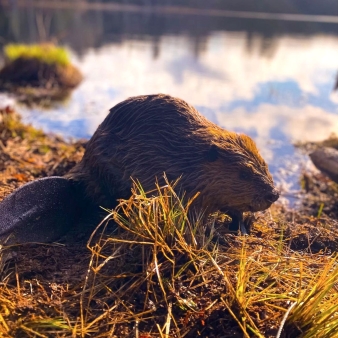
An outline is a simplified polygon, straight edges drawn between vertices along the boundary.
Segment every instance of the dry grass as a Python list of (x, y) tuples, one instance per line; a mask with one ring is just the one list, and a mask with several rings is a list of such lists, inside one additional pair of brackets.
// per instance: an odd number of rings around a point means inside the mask
[(331, 147), (337, 149), (338, 149), (338, 135), (334, 133), (332, 133), (328, 138), (322, 141), (314, 142), (296, 142), (295, 146), (299, 148), (308, 153), (322, 147)]
[(22, 184), (39, 177), (65, 174), (76, 162), (80, 160), (84, 152), (83, 143), (68, 143), (54, 135), (47, 135), (31, 126), (23, 124), (19, 116), (9, 107), (0, 110), (0, 202), (3, 197)]
[[(338, 269), (335, 254), (323, 251), (313, 252), (311, 245), (320, 237), (313, 232), (318, 229), (326, 231), (320, 240), (337, 238), (337, 227), (328, 228), (316, 218), (301, 218), (304, 223), (288, 222), (277, 209), (274, 215), (262, 215), (254, 224), (252, 236), (237, 236), (229, 234), (220, 239), (217, 235), (217, 225), (210, 220), (207, 232), (201, 224), (190, 223), (188, 216), (189, 206), (193, 201), (183, 201), (176, 194), (170, 184), (163, 187), (158, 186), (156, 191), (147, 194), (136, 183), (131, 198), (120, 203), (96, 229), (89, 239), (87, 247), (79, 245), (76, 253), (66, 252), (65, 247), (56, 245), (20, 248), (15, 259), (10, 259), (2, 269), (0, 333), (5, 337), (209, 337), (276, 337), (280, 328), (284, 337), (335, 337), (338, 331), (337, 290)], [(65, 263), (60, 260), (68, 260), (68, 278), (47, 274), (51, 258), (62, 271)], [(306, 233), (310, 244), (304, 249), (290, 248)], [(72, 272), (75, 256), (79, 262)], [(109, 226), (114, 221), (118, 226)]]
[[(259, 215), (253, 224), (251, 236), (224, 233), (224, 224), (217, 219), (210, 218), (208, 224), (201, 224), (197, 216), (193, 222), (189, 210), (195, 201), (177, 195), (174, 189), (175, 183), (157, 187), (155, 191), (146, 193), (136, 181), (130, 199), (121, 201), (115, 210), (107, 210), (107, 217), (90, 236), (75, 232), (58, 243), (47, 245), (27, 245), (3, 249), (0, 270), (0, 337), (136, 337), (140, 338), (173, 337), (337, 337), (338, 328), (337, 291), (338, 270), (336, 257), (338, 232), (334, 201), (336, 185), (313, 176), (313, 195), (309, 190), (301, 211), (289, 211), (277, 206)], [(19, 121), (6, 128), (2, 120), (1, 134), (14, 133), (3, 140), (9, 155), (18, 156), (11, 144), (17, 138), (17, 145), (30, 141), (29, 135), (19, 136), (27, 131)], [(48, 137), (39, 133), (31, 139), (30, 148), (39, 149), (39, 137)], [(36, 156), (46, 156), (39, 152)]]

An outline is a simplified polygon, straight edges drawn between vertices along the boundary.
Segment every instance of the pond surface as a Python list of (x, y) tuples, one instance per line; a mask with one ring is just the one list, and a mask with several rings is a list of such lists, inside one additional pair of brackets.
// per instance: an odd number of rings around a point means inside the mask
[(0, 28), (0, 34), (6, 42), (32, 42), (55, 39), (69, 48), (74, 62), (82, 71), (85, 79), (68, 100), (49, 109), (18, 107), (24, 119), (45, 130), (76, 138), (89, 138), (112, 106), (130, 96), (154, 93), (165, 93), (180, 97), (193, 105), (208, 118), (226, 129), (247, 133), (255, 139), (275, 178), (286, 189), (297, 188), (300, 168), (309, 165), (305, 157), (295, 152), (292, 143), (296, 141), (321, 140), (338, 131), (338, 96), (333, 90), (338, 68), (338, 25), (333, 23), (311, 22), (311, 18), (305, 22), (188, 15), (181, 16), (177, 15), (99, 11), (89, 11), (23, 8), (2, 9), (3, 24)]

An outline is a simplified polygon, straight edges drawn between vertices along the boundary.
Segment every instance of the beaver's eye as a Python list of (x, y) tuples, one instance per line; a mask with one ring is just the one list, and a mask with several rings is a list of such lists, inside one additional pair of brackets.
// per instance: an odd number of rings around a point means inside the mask
[(241, 170), (239, 174), (240, 179), (245, 180), (250, 180), (252, 177), (252, 173), (248, 170)]
[(218, 158), (218, 150), (216, 145), (211, 145), (211, 146), (206, 154), (206, 160), (209, 162), (213, 162), (217, 160)]

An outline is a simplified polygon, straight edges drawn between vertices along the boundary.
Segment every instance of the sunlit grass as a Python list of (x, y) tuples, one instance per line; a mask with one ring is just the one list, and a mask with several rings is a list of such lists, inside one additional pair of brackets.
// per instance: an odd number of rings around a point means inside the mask
[[(49, 290), (50, 280), (20, 281), (20, 270), (14, 274), (6, 273), (5, 281), (0, 288), (0, 306), (3, 310), (0, 320), (0, 333), (7, 337), (13, 332), (22, 332), (31, 337), (46, 337), (51, 334), (56, 337), (114, 337), (202, 337), (210, 335), (210, 331), (214, 326), (216, 335), (221, 328), (222, 334), (229, 331), (229, 336), (258, 337), (279, 337), (280, 333), (290, 337), (335, 337), (338, 329), (338, 268), (335, 255), (291, 250), (289, 232), (280, 229), (277, 233), (267, 224), (273, 220), (262, 217), (255, 226), (262, 234), (247, 236), (225, 235), (226, 245), (217, 238), (218, 225), (211, 220), (205, 222), (200, 214), (193, 221), (191, 215), (196, 195), (190, 199), (177, 195), (175, 188), (176, 182), (171, 183), (166, 181), (164, 185), (157, 184), (155, 191), (145, 192), (139, 183), (135, 181), (130, 199), (120, 201), (116, 209), (108, 210), (108, 215), (96, 229), (88, 241), (88, 262), (80, 285), (71, 283), (61, 286), (54, 285), (54, 291), (59, 287), (64, 293), (54, 293)], [(27, 316), (15, 316), (16, 311), (20, 314), (20, 305), (29, 303), (31, 310)], [(293, 222), (294, 237), (306, 230), (299, 224), (297, 228)], [(50, 303), (56, 296), (61, 297), (57, 303)], [(114, 221), (117, 225), (111, 230), (108, 225)], [(320, 227), (318, 219), (314, 218), (316, 226)]]
[(24, 124), (19, 116), (13, 112), (9, 113), (3, 113), (2, 115), (0, 110), (0, 116), (1, 122), (0, 127), (0, 131), (2, 134), (2, 140), (9, 138), (13, 138), (18, 137), (22, 139), (25, 139), (29, 141), (34, 141), (42, 139), (47, 139), (45, 135), (41, 130), (37, 129), (30, 125)]
[[(231, 316), (240, 328), (245, 338), (253, 336), (264, 338), (268, 326), (275, 327), (274, 331), (296, 332), (301, 337), (334, 337), (337, 328), (336, 313), (338, 302), (338, 295), (333, 288), (338, 276), (334, 257), (311, 254), (304, 255), (290, 250), (282, 235), (258, 241), (254, 236), (232, 236), (230, 248), (226, 249), (213, 241), (213, 226), (207, 237), (205, 224), (191, 223), (188, 216), (193, 200), (184, 200), (178, 196), (169, 182), (163, 187), (157, 186), (156, 191), (146, 194), (139, 184), (135, 184), (132, 197), (128, 200), (122, 201), (116, 210), (112, 211), (111, 216), (124, 232), (115, 235), (99, 242), (88, 242), (92, 253), (91, 269), (96, 277), (91, 279), (92, 285), (86, 285), (92, 297), (85, 304), (91, 303), (101, 288), (107, 289), (109, 285), (119, 285), (114, 306), (118, 308), (122, 304), (130, 309), (127, 302), (142, 289), (146, 289), (142, 312), (125, 312), (119, 323), (142, 320), (150, 321), (153, 317), (156, 324), (156, 336), (168, 337), (170, 333), (182, 337), (192, 331), (192, 327), (182, 327), (182, 316), (203, 323), (205, 318), (222, 305), (225, 316)], [(123, 269), (103, 283), (100, 277), (108, 264), (115, 264)], [(85, 323), (91, 308), (82, 306), (81, 310), (83, 321), (81, 331), (83, 335), (98, 322)], [(208, 296), (208, 284), (217, 279), (222, 286), (219, 293), (214, 294), (215, 300)], [(130, 262), (130, 249), (140, 254), (134, 262)], [(158, 306), (167, 313), (156, 319)], [(136, 262), (141, 267), (137, 274), (132, 268)], [(149, 309), (148, 304), (156, 304), (157, 308)], [(98, 277), (101, 281), (98, 290)], [(190, 292), (185, 291), (189, 284)], [(295, 305), (288, 313), (291, 304)], [(182, 311), (178, 315), (177, 308)], [(101, 316), (109, 316), (108, 312)], [(313, 275), (317, 268), (318, 274)], [(200, 302), (205, 304), (202, 308)], [(107, 251), (113, 254), (107, 255)]]
[(337, 337), (338, 327), (338, 268), (337, 257), (333, 256), (319, 271), (313, 271), (313, 276), (303, 276), (306, 278), (310, 278), (305, 288), (301, 288), (301, 283), (295, 306), (287, 320), (287, 324), (291, 325), (295, 324), (302, 333), (300, 337), (305, 338), (316, 337), (320, 338), (333, 337)]
[(22, 44), (9, 44), (4, 47), (4, 51), (7, 58), (12, 61), (19, 58), (33, 58), (49, 64), (58, 64), (64, 66), (70, 64), (70, 61), (68, 53), (66, 49), (62, 47), (58, 47), (52, 44), (34, 44), (30, 45)]

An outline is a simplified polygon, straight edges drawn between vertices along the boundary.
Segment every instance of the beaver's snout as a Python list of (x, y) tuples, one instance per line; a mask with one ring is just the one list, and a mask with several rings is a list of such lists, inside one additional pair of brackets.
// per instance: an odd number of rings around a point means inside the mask
[(275, 188), (271, 190), (262, 192), (256, 196), (249, 207), (249, 211), (255, 212), (257, 211), (261, 211), (267, 209), (276, 201), (277, 201), (280, 195), (279, 191)]
[(279, 191), (278, 191), (275, 187), (272, 191), (266, 194), (265, 195), (265, 199), (267, 202), (272, 204), (273, 203), (278, 200), (278, 199), (280, 195)]

